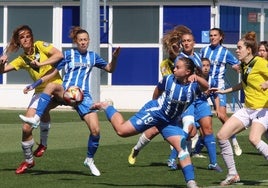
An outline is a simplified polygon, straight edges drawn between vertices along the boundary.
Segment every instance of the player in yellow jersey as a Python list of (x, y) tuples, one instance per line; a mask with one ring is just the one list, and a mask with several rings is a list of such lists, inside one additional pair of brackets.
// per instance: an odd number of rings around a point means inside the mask
[[(58, 72), (54, 77), (47, 81), (43, 82), (41, 78), (50, 72), (54, 70), (53, 66), (49, 65), (53, 62), (57, 62), (63, 58), (63, 55), (60, 50), (59, 50), (52, 45), (46, 42), (42, 41), (34, 41), (33, 35), (32, 31), (30, 27), (26, 25), (22, 25), (15, 29), (11, 38), (10, 42), (5, 51), (5, 55), (1, 56), (0, 60), (0, 73), (4, 73), (12, 71), (16, 71), (20, 69), (24, 69), (28, 72), (30, 76), (35, 82), (27, 87), (30, 88), (30, 87), (35, 88), (35, 92), (30, 102), (26, 112), (26, 116), (29, 117), (33, 116), (36, 112), (36, 108), (38, 103), (39, 97), (39, 93), (42, 92), (46, 85), (50, 82), (62, 84), (62, 80)], [(47, 145), (47, 139), (48, 133), (50, 126), (50, 119), (49, 110), (57, 106), (57, 104), (51, 103), (45, 114), (42, 117), (40, 127), (40, 137), (41, 143), (37, 149), (33, 154), (32, 149), (34, 145), (34, 139), (32, 133), (32, 129), (31, 125), (24, 123), (22, 129), (22, 140), (21, 144), (25, 159), (16, 170), (16, 174), (20, 174), (25, 173), (27, 169), (32, 168), (35, 164), (33, 156), (40, 157), (46, 149)], [(23, 49), (24, 53), (20, 55), (9, 63), (8, 64), (8, 54), (18, 51), (19, 47)], [(37, 66), (37, 62), (41, 62), (42, 66)], [(25, 89), (25, 93), (27, 93)]]
[(217, 138), (218, 138), (222, 156), (228, 170), (227, 178), (221, 182), (221, 186), (225, 186), (230, 185), (241, 180), (240, 179), (235, 164), (232, 148), (229, 139), (233, 135), (249, 128), (250, 127), (249, 138), (250, 143), (268, 160), (268, 144), (262, 140), (262, 135), (267, 131), (268, 125), (268, 80), (267, 82), (268, 74), (268, 61), (260, 57), (256, 56), (257, 52), (257, 44), (255, 32), (248, 32), (241, 38), (237, 44), (237, 48), (236, 52), (238, 58), (241, 62), (241, 82), (233, 87), (223, 90), (216, 90), (216, 92), (223, 94), (243, 89), (245, 96), (245, 107), (238, 110), (226, 121), (217, 134)]

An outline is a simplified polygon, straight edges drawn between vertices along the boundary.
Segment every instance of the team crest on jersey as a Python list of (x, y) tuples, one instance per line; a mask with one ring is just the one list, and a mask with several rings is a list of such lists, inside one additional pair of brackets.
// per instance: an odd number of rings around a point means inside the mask
[(137, 125), (141, 125), (143, 123), (142, 120), (138, 119), (136, 122)]
[(50, 44), (47, 42), (43, 42), (43, 46), (46, 47), (48, 47)]

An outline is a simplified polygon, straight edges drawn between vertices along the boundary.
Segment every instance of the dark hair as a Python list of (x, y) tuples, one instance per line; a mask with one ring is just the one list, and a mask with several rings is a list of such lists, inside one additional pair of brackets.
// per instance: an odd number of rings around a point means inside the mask
[(222, 44), (224, 39), (224, 32), (219, 28), (213, 28), (209, 30), (212, 31), (218, 31), (220, 35), (222, 38), (220, 41), (220, 44)]
[(78, 34), (85, 33), (89, 36), (88, 32), (80, 27), (81, 26), (72, 26), (69, 33), (69, 38), (71, 38), (74, 43), (76, 43), (77, 37)]
[(202, 57), (201, 59), (201, 63), (202, 61), (206, 61), (210, 62), (209, 58)]
[(190, 70), (190, 71), (192, 75), (195, 71), (196, 66), (195, 65), (194, 61), (190, 58), (185, 57), (181, 57), (176, 60), (179, 61), (180, 60), (184, 62), (187, 69)]
[(244, 44), (246, 47), (251, 49), (253, 55), (255, 55), (257, 53), (258, 47), (257, 48), (256, 33), (253, 31), (249, 32), (247, 32), (240, 40), (244, 42)]
[(268, 51), (268, 42), (266, 41), (260, 41), (258, 46), (258, 50), (262, 44), (264, 46), (266, 51)]

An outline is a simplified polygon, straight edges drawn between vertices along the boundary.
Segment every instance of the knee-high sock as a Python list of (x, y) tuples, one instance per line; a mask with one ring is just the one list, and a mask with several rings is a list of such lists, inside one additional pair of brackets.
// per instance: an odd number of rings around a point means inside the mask
[(188, 165), (183, 168), (182, 167), (182, 171), (184, 176), (185, 181), (187, 182), (191, 180), (194, 180), (195, 179), (194, 168), (192, 164), (191, 164), (189, 165)]
[(104, 110), (106, 115), (106, 116), (109, 121), (110, 121), (112, 117), (117, 111), (113, 106), (109, 106)]
[(237, 174), (237, 172), (234, 159), (233, 152), (231, 145), (229, 140), (219, 140), (219, 145), (221, 149), (221, 153), (224, 161), (228, 169), (228, 174), (232, 174), (233, 175)]
[(175, 159), (175, 161), (178, 157), (178, 153), (176, 149), (174, 147), (171, 151), (170, 155), (169, 156), (169, 160)]
[(40, 118), (44, 113), (51, 100), (51, 96), (47, 94), (43, 93), (40, 94), (40, 100), (39, 98), (38, 105), (36, 111), (36, 116), (37, 114)]
[(50, 128), (50, 122), (40, 122), (40, 144), (43, 144), (41, 145), (47, 146), (47, 140)]
[(203, 140), (202, 136), (199, 136), (198, 140), (196, 144), (195, 149), (193, 152), (195, 154), (199, 154), (202, 150), (204, 146), (204, 138)]
[(89, 136), (88, 142), (88, 146), (87, 157), (89, 158), (93, 158), (97, 150), (99, 145), (100, 135), (96, 136), (92, 135), (91, 133)]
[(134, 147), (134, 149), (139, 151), (148, 144), (151, 140), (146, 137), (144, 133), (142, 133), (142, 134), (139, 138), (138, 142), (137, 143)]
[(261, 140), (256, 146), (256, 149), (264, 156), (267, 161), (268, 159), (268, 146), (265, 142)]
[(208, 135), (204, 136), (204, 143), (207, 149), (210, 160), (210, 164), (215, 164), (217, 163), (216, 148), (216, 143), (215, 138), (213, 134)]
[(34, 139), (27, 141), (25, 141), (21, 143), (23, 152), (24, 153), (25, 161), (29, 163), (31, 163), (33, 160), (33, 155), (32, 150), (34, 143)]

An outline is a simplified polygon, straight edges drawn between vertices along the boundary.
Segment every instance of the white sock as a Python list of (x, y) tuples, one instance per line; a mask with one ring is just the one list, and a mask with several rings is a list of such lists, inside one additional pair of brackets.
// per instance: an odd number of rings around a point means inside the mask
[(265, 142), (261, 140), (256, 146), (256, 149), (264, 156), (267, 161), (268, 159), (268, 146)]
[(28, 141), (21, 142), (22, 148), (24, 154), (25, 160), (26, 162), (31, 163), (33, 162), (33, 155), (32, 150), (34, 143), (34, 139), (32, 139)]
[(144, 132), (143, 134), (142, 132), (142, 134), (139, 138), (138, 142), (137, 143), (134, 147), (134, 149), (139, 151), (151, 141), (151, 140), (146, 137)]
[(234, 159), (233, 151), (230, 143), (229, 140), (219, 140), (219, 145), (221, 149), (221, 153), (224, 161), (228, 169), (228, 174), (232, 175), (236, 175), (237, 173), (237, 172)]

